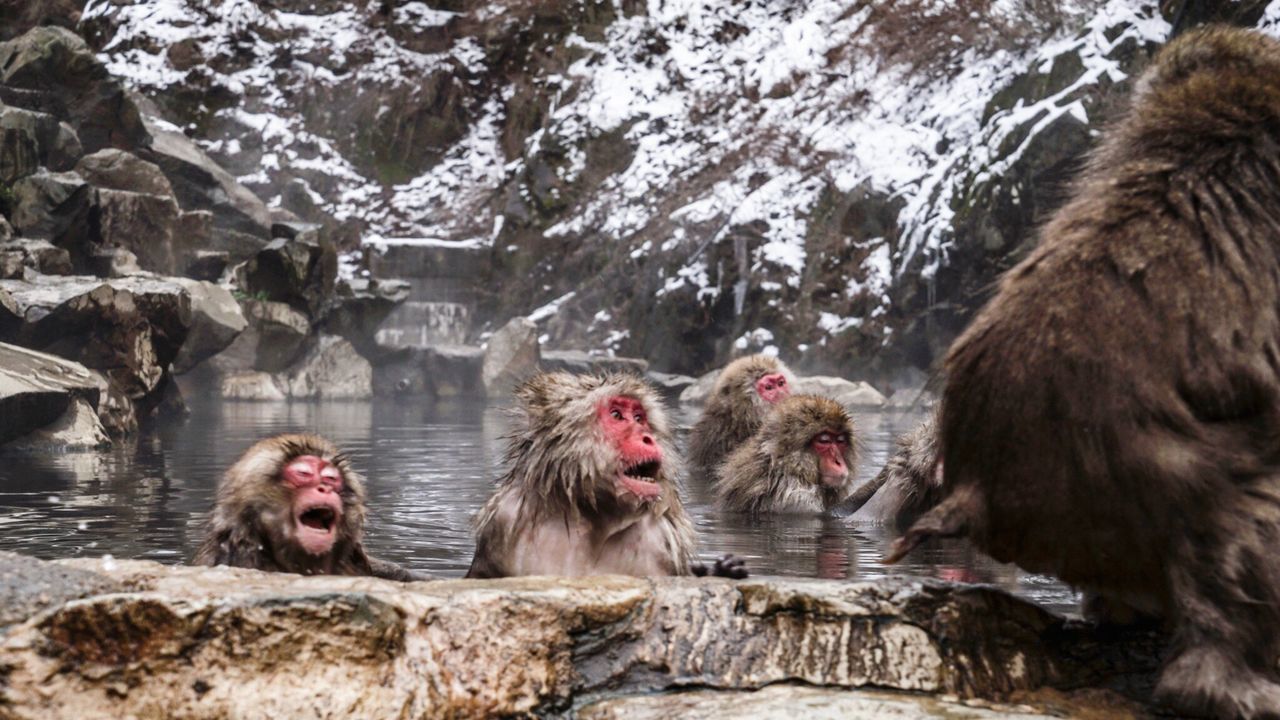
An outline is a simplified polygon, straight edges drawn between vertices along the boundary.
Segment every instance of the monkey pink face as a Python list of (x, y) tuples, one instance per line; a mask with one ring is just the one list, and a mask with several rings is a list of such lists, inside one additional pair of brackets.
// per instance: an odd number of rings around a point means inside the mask
[(341, 494), (344, 485), (342, 475), (337, 467), (323, 459), (312, 455), (305, 455), (292, 458), (282, 471), (282, 482), (292, 493), (292, 512), (294, 523), (294, 536), (299, 546), (309, 554), (317, 556), (326, 554), (333, 548), (343, 514)]
[(756, 390), (759, 396), (769, 404), (774, 404), (790, 396), (791, 388), (784, 374), (780, 373), (770, 373), (759, 378), (756, 382)]
[(818, 457), (820, 473), (823, 484), (829, 487), (841, 487), (848, 481), (849, 471), (844, 455), (848, 451), (850, 439), (848, 435), (842, 432), (827, 430), (818, 434), (811, 440), (810, 447)]
[(662, 461), (662, 452), (651, 431), (646, 410), (643, 404), (634, 398), (623, 396), (612, 396), (598, 406), (598, 418), (605, 436), (616, 451), (620, 468), (617, 483), (619, 495), (631, 495), (642, 504), (657, 499), (661, 493), (661, 488), (657, 481)]

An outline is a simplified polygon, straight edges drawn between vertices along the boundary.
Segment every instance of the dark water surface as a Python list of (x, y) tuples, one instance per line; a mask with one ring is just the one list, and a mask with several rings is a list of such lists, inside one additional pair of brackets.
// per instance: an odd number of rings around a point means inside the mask
[[(469, 520), (488, 496), (500, 469), (502, 440), (507, 425), (504, 411), (475, 404), (382, 401), (337, 403), (222, 403), (193, 400), (191, 418), (105, 452), (50, 455), (0, 454), (0, 548), (47, 558), (109, 555), (177, 563), (188, 561), (200, 539), (202, 519), (211, 507), (218, 476), (249, 444), (266, 435), (287, 431), (314, 431), (326, 435), (351, 455), (354, 466), (368, 478), (370, 520), (366, 532), (370, 552), (435, 576), (450, 577), (463, 575), (473, 552)], [(728, 552), (745, 557), (754, 574), (867, 580), (906, 575), (995, 584), (1060, 612), (1076, 613), (1077, 595), (1056, 581), (997, 564), (956, 540), (920, 548), (898, 566), (884, 567), (877, 562), (893, 537), (884, 529), (841, 521), (789, 516), (755, 519), (715, 511), (706, 485), (694, 477), (687, 488), (688, 505), (699, 531), (701, 556), (709, 558)], [(864, 448), (858, 474), (862, 481), (873, 476), (883, 463), (895, 436), (919, 422), (919, 413), (870, 413), (855, 415)], [(691, 423), (696, 413), (677, 417)]]

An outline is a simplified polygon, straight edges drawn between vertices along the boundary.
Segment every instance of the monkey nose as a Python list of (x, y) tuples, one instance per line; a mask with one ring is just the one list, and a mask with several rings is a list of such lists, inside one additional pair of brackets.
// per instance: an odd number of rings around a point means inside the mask
[(655, 442), (652, 436), (646, 434), (641, 437), (641, 442), (646, 445), (654, 445)]

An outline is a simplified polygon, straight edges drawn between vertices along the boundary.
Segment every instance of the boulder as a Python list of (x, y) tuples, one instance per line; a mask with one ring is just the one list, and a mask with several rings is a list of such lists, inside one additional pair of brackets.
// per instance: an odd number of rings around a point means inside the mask
[[(90, 370), (99, 388), (100, 398), (97, 410), (98, 417), (109, 434), (114, 437), (122, 437), (136, 434), (139, 429), (138, 411), (133, 402), (120, 386), (111, 382), (107, 375), (97, 370)], [(163, 405), (163, 399), (156, 404)]]
[(250, 296), (288, 304), (312, 318), (319, 318), (327, 310), (333, 296), (337, 272), (337, 254), (332, 245), (313, 238), (300, 237), (293, 239), (277, 238), (236, 269), (234, 274), (237, 287)]
[(359, 278), (337, 280), (331, 307), (324, 320), (324, 329), (330, 333), (340, 335), (353, 344), (365, 357), (374, 358), (381, 354), (376, 338), (380, 326), (395, 307), (409, 298), (410, 284), (399, 280), (383, 280)]
[(226, 400), (285, 401), (288, 397), (284, 385), (275, 374), (257, 371), (246, 371), (229, 374), (220, 379), (219, 396)]
[(867, 383), (860, 381), (856, 382), (837, 377), (827, 376), (809, 376), (798, 378), (796, 382), (796, 392), (824, 396), (834, 399), (847, 407), (882, 407), (886, 401), (884, 396)]
[(44, 240), (23, 238), (0, 241), (0, 253), (12, 253), (20, 257), (23, 266), (45, 275), (69, 275), (72, 271), (70, 255), (67, 250), (55, 246)]
[[(96, 187), (90, 191), (88, 212), (79, 214), (53, 239), (54, 243), (69, 250), (76, 268), (81, 271), (106, 274), (96, 269), (101, 265), (100, 256), (110, 256), (113, 250), (125, 250), (136, 257), (138, 266), (146, 270), (172, 276), (180, 269), (174, 251), (174, 235), (180, 213), (173, 197)], [(122, 274), (128, 270), (115, 270)]]
[[(15, 107), (0, 106), (0, 135), (7, 138), (20, 137), (28, 138), (34, 150), (36, 163), (56, 172), (71, 170), (83, 153), (78, 136), (70, 126), (53, 115)], [(0, 168), (5, 163), (0, 160)]]
[(140, 152), (141, 156), (159, 166), (169, 180), (180, 206), (187, 211), (206, 210), (212, 213), (214, 233), (211, 245), (204, 249), (228, 252), (234, 263), (250, 257), (265, 245), (270, 236), (271, 219), (269, 211), (264, 203), (215, 162), (189, 138), (174, 126), (152, 117), (147, 116), (146, 126), (151, 138), (150, 148)]
[[(76, 446), (93, 446), (107, 440), (94, 414), (100, 395), (96, 381), (84, 366), (55, 356), (0, 342), (0, 446), (43, 429)], [(92, 419), (89, 423), (84, 418), (85, 408)]]
[[(108, 147), (136, 148), (145, 146), (151, 140), (135, 104), (126, 94), (121, 82), (110, 75), (105, 66), (81, 38), (69, 30), (58, 27), (36, 27), (18, 38), (0, 44), (0, 82), (12, 88), (39, 91), (42, 106), (28, 109), (49, 110), (70, 122), (85, 150), (91, 152)], [(15, 98), (10, 96), (5, 100), (12, 104)]]
[(556, 351), (543, 351), (541, 355), (540, 368), (549, 371), (563, 371), (579, 374), (606, 373), (625, 373), (640, 376), (644, 375), (648, 367), (647, 361), (637, 358), (613, 357), (598, 355), (593, 355), (583, 351), (573, 350), (558, 350)]
[(670, 403), (678, 403), (684, 391), (697, 383), (697, 379), (690, 376), (666, 373), (651, 370), (645, 373), (645, 377), (652, 386), (656, 388), (666, 401)]
[(679, 397), (680, 404), (687, 405), (699, 406), (705, 403), (706, 399), (710, 394), (720, 373), (721, 369), (715, 369), (700, 376), (697, 380), (682, 391)]
[(373, 389), (377, 396), (401, 397), (426, 394), (438, 399), (465, 397), (484, 397), (482, 374), (485, 351), (479, 347), (460, 345), (439, 345), (428, 348), (399, 348), (379, 356), (374, 368)]
[(190, 296), (180, 284), (153, 277), (139, 276), (108, 280), (76, 276), (64, 277), (38, 276), (32, 281), (0, 280), (0, 287), (12, 300), (19, 322), (0, 339), (47, 352), (84, 364), (88, 368), (100, 370), (133, 404), (139, 418), (149, 418), (164, 399), (164, 388), (168, 383), (169, 367), (184, 341), (191, 323)]
[(367, 399), (372, 397), (372, 366), (345, 339), (330, 335), (320, 335), (316, 342), (289, 372), (287, 378), (287, 391), (289, 396), (296, 399)]
[(101, 449), (109, 447), (111, 443), (104, 425), (93, 405), (83, 398), (76, 397), (72, 399), (68, 408), (58, 419), (48, 425), (37, 429), (8, 443), (4, 448), (25, 451), (56, 451)]
[(19, 180), (12, 185), (12, 201), (9, 219), (15, 231), (23, 237), (50, 239), (60, 236), (77, 221), (85, 222), (92, 200), (92, 188), (75, 172), (54, 173), (42, 170)]
[[(402, 583), (366, 578), (266, 573), (247, 569), (165, 566), (155, 562), (105, 559), (61, 561), (56, 566), (98, 574), (79, 583), (115, 584), (72, 601), (84, 585), (55, 599), (17, 608), (0, 644), (0, 664), (7, 669), (0, 699), (10, 717), (219, 717), (249, 714), (262, 717), (473, 717), (554, 715), (585, 706), (589, 717), (618, 717), (629, 705), (642, 717), (703, 717), (679, 710), (688, 693), (744, 693), (730, 716), (790, 701), (790, 716), (858, 716), (865, 710), (951, 718), (1022, 717), (1049, 710), (1037, 698), (1065, 704), (1058, 715), (1082, 716), (1072, 699), (1112, 698), (1112, 709), (1144, 710), (1119, 694), (1148, 695), (1163, 647), (1162, 638), (1143, 632), (1100, 634), (1090, 625), (1064, 620), (995, 588), (893, 578), (875, 583), (768, 578), (737, 581), (689, 578), (523, 578)], [(1008, 710), (990, 707), (994, 700), (1028, 704)]]
[(163, 172), (153, 163), (145, 161), (130, 153), (112, 148), (107, 148), (85, 156), (79, 160), (75, 167), (76, 172), (96, 187), (108, 189), (141, 193), (166, 197), (174, 197), (173, 189)]
[(39, 154), (39, 145), (33, 132), (24, 128), (11, 128), (0, 124), (0, 184), (7, 186), (19, 179), (32, 174), (40, 167)]
[(174, 281), (183, 286), (191, 297), (192, 321), (187, 337), (174, 361), (173, 367), (174, 373), (185, 373), (200, 363), (224, 350), (244, 331), (248, 324), (240, 305), (229, 290), (210, 282), (175, 277)]
[(491, 336), (485, 349), (482, 367), (482, 384), (486, 395), (491, 398), (507, 398), (515, 386), (536, 372), (541, 357), (536, 323), (525, 317), (515, 317)]
[(276, 372), (286, 370), (302, 353), (304, 344), (311, 332), (311, 325), (306, 316), (283, 303), (242, 298), (240, 306), (247, 323), (245, 328), (226, 349), (209, 360), (211, 367), (220, 374), (224, 375), (253, 370)]
[(0, 250), (0, 279), (20, 279), (25, 278), (26, 266), (24, 262), (24, 256), (20, 251), (4, 250)]

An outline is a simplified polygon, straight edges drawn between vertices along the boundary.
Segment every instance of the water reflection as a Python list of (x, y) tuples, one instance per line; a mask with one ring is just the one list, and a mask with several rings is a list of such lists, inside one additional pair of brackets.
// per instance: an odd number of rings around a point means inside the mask
[[(55, 455), (7, 455), (0, 457), (0, 548), (49, 558), (104, 554), (181, 563), (191, 557), (200, 538), (201, 522), (212, 504), (217, 477), (248, 445), (266, 434), (307, 429), (327, 435), (351, 455), (356, 468), (367, 476), (371, 511), (367, 542), (373, 553), (438, 576), (461, 576), (472, 554), (470, 517), (488, 496), (501, 464), (502, 439), (508, 425), (505, 411), (469, 403), (431, 403), (415, 401), (329, 403), (194, 403), (190, 420), (105, 452)], [(906, 575), (995, 584), (1060, 611), (1075, 612), (1077, 596), (1057, 582), (997, 564), (958, 541), (939, 542), (917, 550), (902, 565), (887, 567), (878, 563), (892, 538), (885, 529), (829, 519), (787, 516), (755, 518), (715, 511), (706, 478), (689, 478), (687, 496), (705, 558), (729, 552), (745, 557), (755, 574), (865, 580)], [(895, 436), (921, 420), (921, 414), (864, 413), (854, 417), (862, 439), (859, 481), (871, 478), (883, 463)], [(690, 425), (696, 416), (685, 412), (676, 418)]]

